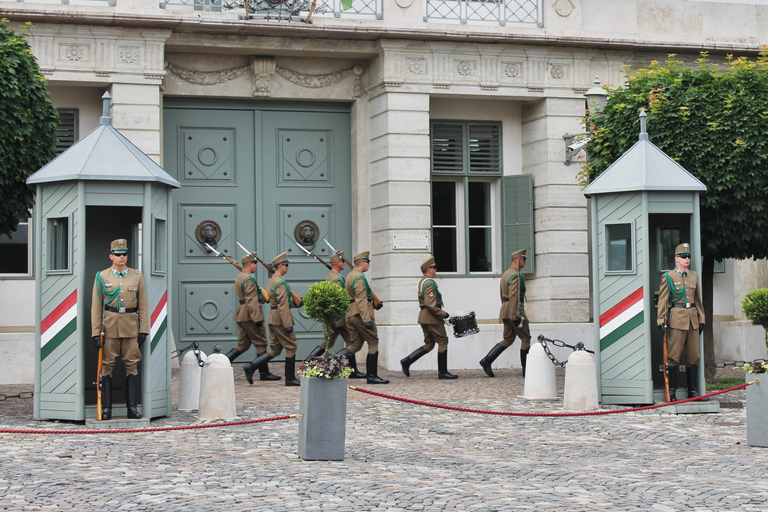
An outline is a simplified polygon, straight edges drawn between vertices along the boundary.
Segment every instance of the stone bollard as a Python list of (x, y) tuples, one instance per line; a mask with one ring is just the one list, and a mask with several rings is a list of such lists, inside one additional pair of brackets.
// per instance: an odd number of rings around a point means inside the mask
[(233, 369), (228, 358), (224, 354), (214, 353), (206, 358), (201, 377), (198, 417), (200, 419), (233, 419), (237, 418), (236, 409)]
[(570, 355), (566, 366), (565, 376), (563, 410), (588, 411), (599, 409), (599, 403), (595, 360), (591, 354), (583, 350), (577, 350)]
[(557, 398), (557, 388), (555, 366), (547, 355), (541, 343), (533, 342), (528, 355), (524, 391), (524, 398), (533, 399), (552, 399)]
[[(200, 388), (202, 369), (199, 365), (197, 357), (195, 353), (191, 351), (187, 351), (184, 355), (180, 364), (179, 379), (178, 411), (189, 411), (198, 410), (200, 394)], [(204, 361), (206, 356), (201, 350), (200, 355)]]

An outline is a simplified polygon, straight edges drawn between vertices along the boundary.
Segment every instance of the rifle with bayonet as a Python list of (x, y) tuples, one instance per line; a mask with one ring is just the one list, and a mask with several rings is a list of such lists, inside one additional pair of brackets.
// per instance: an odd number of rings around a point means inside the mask
[[(239, 270), (242, 271), (243, 267), (225, 255), (219, 252), (207, 243), (205, 243), (206, 248), (210, 251), (228, 261)], [(262, 288), (261, 291), (262, 296), (265, 303), (269, 303), (268, 293)]]
[[(256, 253), (249, 251), (242, 245), (238, 241), (237, 244), (243, 251), (252, 256), (267, 269), (270, 277), (274, 274), (275, 270), (271, 264), (268, 264), (258, 257)], [(296, 305), (302, 304), (303, 302), (296, 292), (291, 289), (291, 295), (293, 303)], [(266, 294), (266, 291), (262, 292)]]
[[(348, 261), (342, 252), (338, 251), (324, 238), (323, 240), (335, 254), (336, 254), (348, 265), (350, 269), (355, 269), (354, 265)], [(372, 299), (375, 310), (379, 310), (383, 307), (383, 303), (373, 291), (371, 291), (372, 295)]]
[(312, 252), (308, 250), (303, 246), (294, 241), (294, 242), (306, 255), (314, 258), (324, 265), (330, 270), (332, 270), (332, 266), (328, 263)]

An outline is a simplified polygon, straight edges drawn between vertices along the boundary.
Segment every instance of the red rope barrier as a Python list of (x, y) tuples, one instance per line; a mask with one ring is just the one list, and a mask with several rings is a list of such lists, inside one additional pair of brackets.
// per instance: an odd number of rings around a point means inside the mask
[(743, 384), (724, 390), (714, 392), (697, 397), (680, 400), (672, 402), (640, 407), (611, 410), (605, 410), (581, 412), (563, 413), (522, 413), (498, 411), (492, 411), (455, 407), (408, 399), (385, 394), (351, 386), (348, 387), (353, 390), (372, 395), (413, 404), (457, 411), (484, 414), (524, 417), (552, 417), (585, 416), (613, 414), (647, 410), (704, 399), (713, 396), (744, 388), (759, 381), (754, 381)]
[(0, 429), (0, 433), (47, 434), (102, 434), (125, 433), (152, 432), (199, 429), (241, 425), (289, 419), (297, 417), (295, 415), (275, 417), (251, 420), (206, 424), (181, 426), (139, 428), (129, 429), (80, 430), (47, 430), (25, 429)]

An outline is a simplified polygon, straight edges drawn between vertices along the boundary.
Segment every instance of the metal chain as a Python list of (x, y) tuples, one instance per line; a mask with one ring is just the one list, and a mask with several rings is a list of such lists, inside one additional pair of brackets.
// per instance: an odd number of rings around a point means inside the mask
[(538, 335), (538, 340), (544, 348), (546, 354), (555, 366), (560, 367), (565, 367), (567, 361), (561, 362), (557, 360), (548, 347), (547, 342), (551, 343), (553, 346), (570, 348), (575, 351), (579, 350), (594, 354), (595, 351), (587, 350), (582, 342), (578, 342), (575, 346), (567, 344), (561, 340), (547, 338), (542, 335)]
[(764, 363), (768, 362), (768, 359), (756, 359), (753, 361), (741, 361), (725, 362), (721, 362), (709, 363), (705, 364), (706, 367), (723, 368), (729, 367), (742, 368), (745, 364), (756, 363)]
[(193, 342), (193, 343), (186, 347), (182, 349), (178, 349), (172, 352), (174, 354), (171, 359), (180, 357), (183, 353), (189, 350), (193, 350), (198, 362), (199, 367), (204, 367), (204, 360), (202, 359), (201, 352), (199, 346), (197, 342)]
[(26, 399), (30, 399), (33, 398), (34, 394), (33, 392), (23, 392), (17, 395), (10, 395), (0, 394), (0, 402), (5, 401), (10, 398)]

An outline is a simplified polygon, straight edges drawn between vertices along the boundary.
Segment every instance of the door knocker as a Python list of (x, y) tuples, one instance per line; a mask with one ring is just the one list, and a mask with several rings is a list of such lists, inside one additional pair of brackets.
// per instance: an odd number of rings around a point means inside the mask
[(319, 227), (313, 222), (305, 219), (297, 224), (294, 230), (294, 236), (297, 242), (309, 250), (314, 248), (319, 236)]
[(215, 248), (221, 237), (221, 229), (217, 223), (213, 221), (207, 220), (202, 222), (197, 226), (195, 234), (198, 241), (204, 246), (207, 244)]

